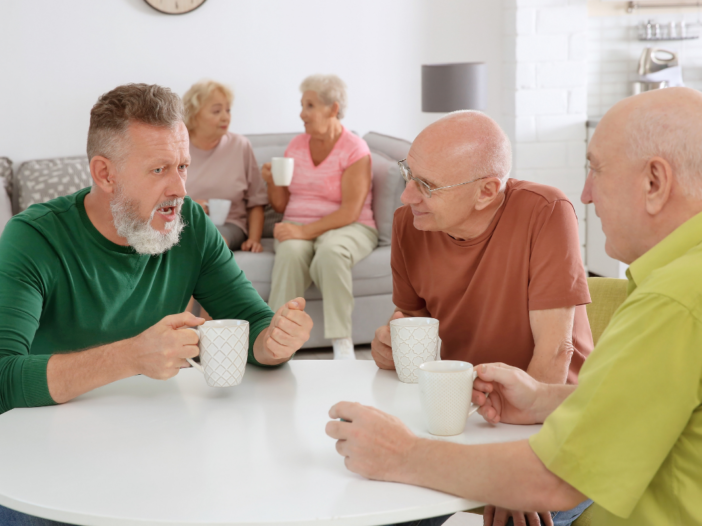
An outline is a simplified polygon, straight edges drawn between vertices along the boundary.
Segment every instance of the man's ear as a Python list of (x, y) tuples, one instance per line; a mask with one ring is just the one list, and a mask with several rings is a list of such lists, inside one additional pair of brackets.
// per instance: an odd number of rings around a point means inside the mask
[(116, 188), (116, 168), (113, 162), (105, 157), (97, 155), (90, 160), (90, 169), (91, 175), (96, 185), (104, 192), (110, 194), (114, 193)]
[(482, 210), (488, 206), (499, 197), (502, 184), (500, 179), (496, 177), (490, 177), (479, 182), (478, 198), (474, 208), (477, 210)]
[(665, 206), (668, 202), (673, 189), (674, 179), (673, 169), (669, 162), (660, 157), (653, 157), (646, 165), (644, 169), (643, 176), (644, 193), (646, 210), (650, 215), (657, 215)]

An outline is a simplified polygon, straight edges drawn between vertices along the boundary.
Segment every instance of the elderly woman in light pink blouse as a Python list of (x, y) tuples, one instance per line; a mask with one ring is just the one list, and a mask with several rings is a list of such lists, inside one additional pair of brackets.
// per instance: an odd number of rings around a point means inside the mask
[(268, 184), (269, 201), (275, 210), (284, 213), (283, 222), (276, 225), (274, 230), (276, 254), (269, 305), (275, 310), (291, 299), (302, 296), (313, 281), (322, 292), (325, 323), (325, 338), (332, 340), (335, 359), (354, 359), (351, 319), (354, 304), (351, 269), (377, 246), (378, 235), (371, 207), (371, 153), (364, 140), (347, 130), (340, 122), (346, 108), (346, 86), (336, 75), (314, 75), (304, 80), (300, 88), (302, 94), (300, 115), (306, 131), (292, 140), (284, 155), (295, 160), (292, 182), (288, 187), (277, 187), (273, 181), (269, 162), (263, 166), (262, 175)]
[(191, 163), (188, 168), (187, 190), (190, 197), (202, 205), (206, 212), (208, 199), (229, 199), (232, 203), (229, 214), (223, 226), (217, 226), (231, 250), (262, 252), (261, 239), (263, 224), (263, 208), (267, 203), (267, 195), (252, 148), (246, 137), (228, 131), (231, 117), (232, 92), (225, 86), (213, 81), (202, 81), (192, 86), (184, 96), (185, 122), (189, 132)]

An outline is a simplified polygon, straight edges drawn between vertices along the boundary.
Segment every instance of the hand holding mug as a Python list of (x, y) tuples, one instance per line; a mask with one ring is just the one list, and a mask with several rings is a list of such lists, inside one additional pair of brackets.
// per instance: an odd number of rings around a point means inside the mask
[(261, 175), (265, 182), (269, 185), (274, 185), (274, 184), (271, 167), (271, 163), (269, 162), (263, 164), (261, 170)]
[[(473, 402), (481, 406), (478, 412), (490, 423), (530, 424), (541, 423), (545, 417), (538, 408), (542, 384), (520, 369), (500, 363), (479, 365), (476, 369), (478, 376), (474, 383)], [(490, 394), (488, 398), (485, 393)]]
[(181, 368), (189, 367), (187, 359), (196, 357), (199, 353), (198, 343), (199, 339), (197, 333), (191, 330), (178, 330), (183, 328), (200, 326), (206, 321), (202, 318), (196, 317), (190, 312), (167, 316), (153, 326), (131, 339), (131, 349), (134, 374), (142, 374), (151, 378), (164, 380), (175, 376)]
[[(394, 370), (395, 366), (392, 354), (392, 349), (390, 325), (389, 323), (378, 328), (375, 332), (375, 336), (371, 344), (372, 357), (380, 369)], [(392, 316), (390, 321), (406, 317), (401, 311), (396, 311)]]
[(263, 356), (256, 358), (262, 363), (271, 365), (287, 361), (309, 339), (313, 324), (311, 317), (303, 310), (306, 304), (305, 298), (296, 298), (288, 302), (277, 311), (264, 335), (263, 344)]

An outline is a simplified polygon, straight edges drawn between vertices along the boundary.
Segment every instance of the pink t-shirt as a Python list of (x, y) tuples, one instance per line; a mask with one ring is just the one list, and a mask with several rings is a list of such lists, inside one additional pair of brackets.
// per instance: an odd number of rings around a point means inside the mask
[[(344, 128), (342, 134), (327, 157), (317, 166), (313, 164), (309, 146), (310, 134), (302, 134), (295, 137), (288, 146), (284, 155), (295, 160), (292, 182), (289, 187), (290, 198), (285, 211), (284, 220), (307, 224), (318, 220), (338, 210), (342, 200), (341, 181), (344, 170), (365, 156), (370, 156), (370, 151), (365, 141)], [(363, 206), (358, 222), (372, 228), (376, 228), (371, 207), (372, 193), (370, 190)]]

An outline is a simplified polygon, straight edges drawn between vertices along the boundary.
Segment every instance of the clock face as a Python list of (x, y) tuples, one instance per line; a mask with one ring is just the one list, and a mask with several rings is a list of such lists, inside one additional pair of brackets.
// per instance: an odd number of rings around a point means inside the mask
[(157, 11), (167, 14), (184, 14), (193, 11), (202, 5), (207, 0), (145, 0), (146, 3)]

